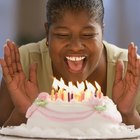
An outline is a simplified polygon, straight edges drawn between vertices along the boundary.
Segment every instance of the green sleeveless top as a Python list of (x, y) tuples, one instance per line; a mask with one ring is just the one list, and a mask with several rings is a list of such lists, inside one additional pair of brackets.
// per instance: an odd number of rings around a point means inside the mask
[[(24, 45), (19, 48), (22, 66), (23, 66), (23, 69), (27, 77), (29, 76), (29, 65), (35, 63), (37, 63), (37, 78), (40, 92), (41, 92), (45, 91), (50, 93), (53, 80), (53, 74), (51, 62), (51, 59), (49, 55), (49, 51), (47, 46), (46, 45), (46, 39), (44, 39), (36, 43), (32, 43), (25, 45)], [(126, 70), (128, 58), (127, 57), (127, 50), (125, 49), (120, 48), (114, 45), (110, 44), (105, 41), (103, 41), (105, 47), (107, 52), (107, 88), (106, 95), (112, 98), (112, 88), (115, 75), (116, 63), (118, 59), (119, 59), (123, 60), (125, 68), (125, 70)], [(140, 93), (139, 96), (137, 104), (137, 109), (139, 112), (140, 114)]]

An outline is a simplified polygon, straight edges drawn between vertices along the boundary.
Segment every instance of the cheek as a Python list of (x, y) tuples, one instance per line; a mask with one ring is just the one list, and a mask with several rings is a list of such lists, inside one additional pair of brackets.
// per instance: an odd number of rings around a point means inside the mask
[(52, 62), (55, 67), (59, 67), (63, 61), (62, 53), (62, 49), (57, 45), (53, 43), (53, 44), (50, 45), (49, 51)]
[(59, 51), (57, 49), (51, 48), (50, 50), (50, 54), (51, 60), (54, 62), (52, 63), (56, 62), (55, 63), (59, 61)]
[(90, 62), (89, 66), (92, 67), (96, 66), (99, 62), (100, 61), (103, 49), (103, 47), (102, 42), (98, 42), (97, 40), (96, 44), (95, 42), (92, 48), (90, 48), (90, 53), (91, 51), (89, 58), (89, 62)]

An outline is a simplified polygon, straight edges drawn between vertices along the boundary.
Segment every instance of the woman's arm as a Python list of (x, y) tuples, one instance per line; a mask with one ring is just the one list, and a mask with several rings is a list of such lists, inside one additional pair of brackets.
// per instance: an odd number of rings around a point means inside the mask
[(5, 83), (3, 79), (1, 80), (0, 91), (0, 127), (3, 126), (4, 122), (8, 119), (14, 107), (14, 106), (11, 99), (9, 94), (8, 91), (8, 90)]
[(26, 123), (27, 119), (26, 120), (25, 114), (22, 114), (20, 113), (14, 108), (11, 114), (7, 120), (7, 122), (6, 120), (3, 126), (3, 127), (10, 126), (17, 126), (23, 123)]
[(122, 115), (123, 119), (123, 122), (126, 124), (131, 125), (135, 125), (135, 128), (140, 128), (140, 114), (135, 110), (136, 111), (132, 114), (128, 115)]

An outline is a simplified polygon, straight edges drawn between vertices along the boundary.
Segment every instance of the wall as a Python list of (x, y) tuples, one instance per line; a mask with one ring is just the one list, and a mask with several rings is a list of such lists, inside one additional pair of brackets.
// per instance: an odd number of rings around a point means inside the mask
[[(140, 46), (140, 19), (139, 15), (140, 11), (140, 0), (104, 0), (105, 8), (105, 27), (104, 38), (110, 42), (111, 42), (121, 47), (127, 48), (128, 43), (133, 42), (131, 41), (135, 42), (136, 45)], [(138, 49), (139, 53), (140, 55), (140, 49)]]
[(16, 14), (16, 10), (17, 4), (16, 0), (0, 0), (0, 57), (4, 56), (3, 55), (3, 45), (5, 44), (5, 40), (8, 38), (14, 40), (15, 40), (16, 34), (16, 23), (17, 19), (15, 18), (17, 18)]
[[(6, 39), (9, 38), (15, 41), (19, 44), (24, 44), (29, 42), (38, 40), (44, 37), (45, 36), (44, 23), (46, 19), (46, 0), (0, 0), (0, 56), (2, 56), (2, 47), (5, 42)], [(128, 43), (132, 41), (134, 41), (139, 47), (140, 45), (140, 29), (139, 31), (140, 24), (140, 20), (139, 16), (140, 10), (139, 6), (140, 4), (140, 0), (102, 0), (104, 1), (105, 11), (105, 18), (104, 23), (105, 21), (104, 39), (117, 45), (121, 47), (127, 48)]]
[(46, 0), (19, 0), (18, 9), (19, 12), (18, 17), (18, 25), (17, 29), (18, 43), (20, 44), (24, 44), (32, 41), (36, 41), (40, 39), (45, 36), (44, 23), (46, 19)]
[[(16, 10), (17, 4), (16, 0), (0, 0), (0, 57), (3, 57), (3, 47), (5, 43), (6, 39), (9, 39), (7, 38), (14, 40), (15, 40), (16, 36), (16, 23), (17, 19), (15, 18), (17, 18), (16, 14)], [(0, 68), (0, 80), (1, 78), (1, 66)]]

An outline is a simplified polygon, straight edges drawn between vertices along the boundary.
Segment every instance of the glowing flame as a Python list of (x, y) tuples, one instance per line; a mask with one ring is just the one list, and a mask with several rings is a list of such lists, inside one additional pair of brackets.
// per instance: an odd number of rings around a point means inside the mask
[(86, 82), (87, 90), (93, 93), (95, 93), (96, 89), (92, 84), (87, 81), (84, 82)]
[(65, 84), (63, 79), (61, 78), (58, 86), (63, 89), (64, 89), (68, 90), (68, 86)]
[[(52, 86), (52, 89), (51, 94), (52, 100), (61, 99), (66, 101), (70, 101), (72, 99), (79, 100), (77, 101), (87, 100), (91, 98), (91, 97), (95, 97), (95, 93), (97, 97), (101, 98), (103, 95), (102, 91), (101, 93), (101, 88), (99, 84), (96, 81), (95, 84), (96, 88), (89, 82), (88, 81), (82, 82), (81, 83), (77, 82), (77, 85), (74, 85), (71, 81), (70, 83), (69, 81), (67, 86), (62, 78), (61, 77), (60, 81), (55, 78), (54, 78)], [(96, 90), (97, 88), (97, 92)]]
[(68, 85), (70, 94), (71, 93), (78, 93), (78, 89), (75, 85), (74, 86), (72, 82), (69, 82)]
[(103, 93), (102, 93), (100, 85), (95, 81), (95, 84), (97, 88), (96, 96), (99, 98), (102, 98), (103, 97)]
[(77, 87), (79, 90), (79, 92), (81, 92), (85, 90), (85, 86), (84, 82), (79, 83), (78, 81), (77, 83)]
[(95, 81), (95, 84), (98, 90), (101, 91), (101, 88), (99, 84)]
[(53, 80), (52, 88), (55, 88), (53, 89), (58, 90), (59, 83), (59, 79), (58, 81), (55, 77)]
[(55, 90), (58, 90), (58, 88), (63, 89), (64, 89), (68, 90), (68, 86), (66, 86), (63, 79), (61, 77), (60, 81), (55, 78), (54, 78), (52, 86)]

